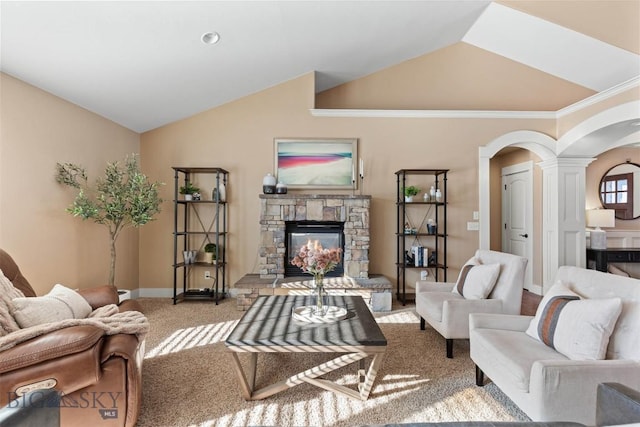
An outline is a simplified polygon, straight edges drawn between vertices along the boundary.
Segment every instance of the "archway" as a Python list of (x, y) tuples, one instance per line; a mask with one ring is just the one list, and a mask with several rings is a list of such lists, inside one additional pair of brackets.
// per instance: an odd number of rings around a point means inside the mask
[(555, 159), (555, 150), (556, 140), (549, 136), (540, 132), (524, 130), (507, 133), (497, 138), (485, 146), (479, 148), (479, 244), (479, 248), (484, 249), (490, 249), (490, 190), (488, 185), (490, 177), (490, 159), (503, 149), (509, 147), (516, 147), (525, 149), (533, 152), (540, 157), (543, 161)]
[(544, 178), (543, 191), (543, 205), (547, 207), (543, 221), (542, 245), (544, 254), (543, 267), (543, 286), (551, 285), (558, 265), (571, 265), (584, 266), (586, 245), (584, 211), (585, 207), (584, 196), (585, 169), (595, 156), (611, 149), (640, 142), (640, 101), (632, 101), (603, 111), (585, 120), (568, 131), (558, 140), (539, 132), (522, 130), (508, 133), (479, 148), (479, 209), (480, 215), (479, 248), (490, 249), (490, 191), (489, 187), (490, 167), (490, 159), (503, 149), (509, 147), (519, 147), (533, 152), (543, 160), (539, 164), (543, 169)]
[(592, 116), (572, 128), (559, 138), (556, 152), (558, 157), (593, 157), (610, 149), (632, 144), (640, 141), (640, 99), (615, 106)]

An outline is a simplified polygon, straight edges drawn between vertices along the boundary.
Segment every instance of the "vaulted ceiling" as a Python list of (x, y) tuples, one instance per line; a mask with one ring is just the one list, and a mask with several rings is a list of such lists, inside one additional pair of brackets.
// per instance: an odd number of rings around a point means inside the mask
[[(73, 2), (0, 2), (0, 70), (6, 73), (114, 121), (137, 132), (143, 132), (217, 106), (313, 71), (317, 72), (317, 93), (423, 56), (444, 60), (427, 62), (445, 73), (460, 65), (437, 53), (460, 43), (474, 58), (499, 57), (507, 70), (514, 64), (531, 70), (522, 77), (540, 81), (543, 75), (564, 81), (572, 94), (558, 94), (553, 106), (566, 106), (579, 97), (604, 91), (640, 75), (640, 0), (473, 1), (359, 1), (319, 1)], [(216, 32), (221, 36), (217, 44), (204, 44), (200, 38), (207, 32)]]

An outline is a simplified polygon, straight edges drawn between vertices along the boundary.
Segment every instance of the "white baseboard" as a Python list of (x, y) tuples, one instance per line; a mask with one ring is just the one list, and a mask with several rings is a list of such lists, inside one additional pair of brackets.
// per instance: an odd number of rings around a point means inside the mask
[(173, 298), (173, 288), (140, 288), (132, 292), (136, 292), (135, 298)]

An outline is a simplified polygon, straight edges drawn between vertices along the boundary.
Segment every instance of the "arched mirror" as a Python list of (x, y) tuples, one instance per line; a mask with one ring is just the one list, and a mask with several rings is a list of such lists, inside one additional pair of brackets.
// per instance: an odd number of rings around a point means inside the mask
[(626, 220), (640, 218), (640, 165), (627, 161), (628, 162), (616, 165), (607, 171), (601, 179), (599, 189), (601, 202), (604, 208), (609, 209), (615, 209), (615, 218)]

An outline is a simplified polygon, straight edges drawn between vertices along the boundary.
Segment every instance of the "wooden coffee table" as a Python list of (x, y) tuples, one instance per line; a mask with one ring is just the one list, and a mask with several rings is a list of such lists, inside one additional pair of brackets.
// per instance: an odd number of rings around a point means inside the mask
[[(293, 319), (292, 312), (294, 308), (311, 304), (311, 296), (288, 296), (260, 296), (245, 313), (228, 337), (225, 343), (232, 357), (242, 393), (246, 400), (259, 400), (300, 384), (306, 383), (359, 400), (366, 400), (370, 393), (378, 370), (384, 357), (387, 341), (361, 296), (328, 296), (328, 304), (346, 308), (349, 314), (346, 319), (326, 324), (306, 323)], [(257, 360), (258, 354), (272, 352), (309, 353), (339, 353), (336, 358), (298, 373), (274, 384), (255, 390)], [(358, 391), (322, 378), (326, 373), (359, 361), (358, 378)], [(246, 373), (241, 364), (238, 353), (248, 353), (250, 358)], [(365, 358), (372, 357), (367, 370), (365, 368)]]

